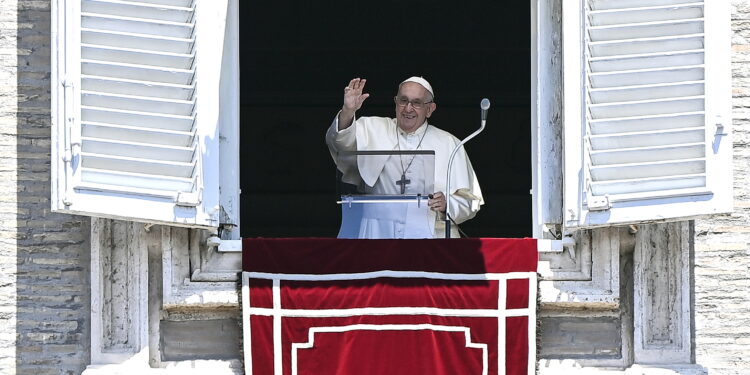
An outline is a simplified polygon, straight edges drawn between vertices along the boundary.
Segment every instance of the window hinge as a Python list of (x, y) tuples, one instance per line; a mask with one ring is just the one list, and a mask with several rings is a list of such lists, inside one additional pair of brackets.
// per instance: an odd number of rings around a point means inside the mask
[(589, 211), (602, 211), (611, 209), (611, 204), (608, 195), (602, 196), (595, 196), (589, 195), (587, 198), (587, 207)]
[(242, 252), (242, 240), (223, 240), (216, 236), (210, 236), (207, 240), (206, 245), (211, 248), (215, 248), (219, 252)]
[(726, 131), (723, 120), (721, 116), (716, 116), (716, 120), (714, 138), (712, 145), (714, 152), (718, 152), (718, 149), (723, 137), (730, 135)]
[(190, 193), (182, 192), (178, 192), (177, 196), (175, 200), (175, 204), (179, 206), (195, 207), (201, 204), (201, 200), (199, 192), (188, 192)]
[(542, 239), (537, 239), (537, 248), (540, 253), (563, 253), (566, 248), (574, 259), (575, 256), (575, 249), (576, 243), (574, 238), (570, 235), (567, 235), (560, 240)]

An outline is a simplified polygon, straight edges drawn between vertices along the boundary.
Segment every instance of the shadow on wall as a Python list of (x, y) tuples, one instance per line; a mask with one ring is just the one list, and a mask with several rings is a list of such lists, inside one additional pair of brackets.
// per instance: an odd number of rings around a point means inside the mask
[(18, 1), (17, 16), (18, 31), (17, 38), (17, 153), (16, 177), (17, 181), (16, 203), (17, 244), (16, 323), (16, 374), (80, 374), (90, 362), (90, 278), (89, 273), (90, 247), (88, 242), (90, 221), (86, 217), (50, 213), (51, 180), (50, 166), (51, 130), (51, 65), (50, 2), (30, 2)]

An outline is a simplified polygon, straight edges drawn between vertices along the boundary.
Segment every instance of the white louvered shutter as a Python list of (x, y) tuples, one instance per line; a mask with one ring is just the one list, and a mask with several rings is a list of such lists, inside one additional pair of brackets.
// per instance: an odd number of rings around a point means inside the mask
[(731, 211), (732, 196), (730, 128), (731, 124), (730, 19), (729, 6), (727, 1), (658, 0), (564, 0), (563, 4), (564, 118), (564, 211), (566, 227), (583, 227), (693, 217), (699, 215)]
[(88, 0), (53, 1), (53, 207), (55, 211), (149, 222), (201, 227), (218, 226), (218, 124), (218, 95), (222, 41), (216, 40), (202, 44), (197, 36), (201, 32), (214, 34), (223, 29), (221, 12), (198, 17), (194, 0)]

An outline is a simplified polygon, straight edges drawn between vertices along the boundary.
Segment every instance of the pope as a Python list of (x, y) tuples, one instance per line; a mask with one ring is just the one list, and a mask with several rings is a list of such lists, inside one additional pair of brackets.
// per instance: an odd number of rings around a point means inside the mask
[[(393, 163), (384, 162), (355, 165), (346, 165), (337, 156), (340, 151), (429, 150), (435, 151), (434, 170), (434, 191), (427, 203), (430, 209), (430, 223), (435, 237), (444, 237), (444, 217), (446, 210), (445, 190), (448, 159), (455, 148), (461, 142), (455, 136), (427, 122), (437, 108), (434, 91), (429, 82), (421, 77), (411, 77), (402, 82), (394, 99), (396, 118), (376, 117), (355, 117), (370, 94), (364, 92), (366, 79), (353, 78), (344, 89), (343, 105), (326, 133), (326, 142), (339, 170), (343, 173), (342, 181), (358, 186), (369, 193), (382, 194), (403, 194), (414, 188), (410, 184), (413, 179), (406, 178), (427, 166), (414, 156), (402, 158)], [(466, 152), (462, 147), (458, 151), (453, 163), (451, 182), (450, 217), (457, 225), (474, 217), (484, 202), (478, 182)], [(394, 218), (365, 218), (359, 235), (364, 238), (403, 238), (399, 227), (409, 225)], [(451, 238), (459, 238), (456, 226), (452, 226)]]

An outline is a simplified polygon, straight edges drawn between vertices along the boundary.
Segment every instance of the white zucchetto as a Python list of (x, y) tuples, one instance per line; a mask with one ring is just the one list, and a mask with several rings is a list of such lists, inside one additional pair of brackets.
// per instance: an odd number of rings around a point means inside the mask
[(425, 88), (432, 96), (434, 100), (435, 95), (432, 87), (428, 81), (422, 77), (413, 76), (403, 81), (399, 86), (399, 87), (405, 83), (408, 82), (413, 82), (419, 84)]

